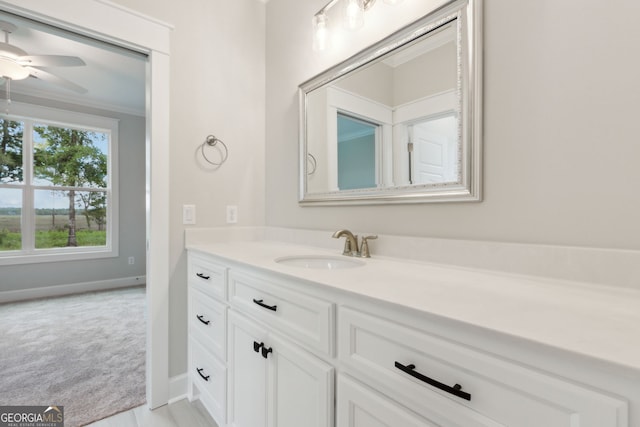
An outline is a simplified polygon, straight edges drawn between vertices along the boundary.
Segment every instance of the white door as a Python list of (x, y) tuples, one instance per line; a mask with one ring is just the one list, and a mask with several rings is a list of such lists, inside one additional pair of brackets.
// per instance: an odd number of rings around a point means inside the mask
[(453, 182), (457, 181), (458, 169), (457, 119), (453, 113), (446, 116), (429, 119), (410, 125), (410, 143), (413, 147), (411, 155), (411, 179), (413, 184), (420, 184)]
[(269, 336), (269, 345), (274, 351), (268, 355), (270, 371), (269, 378), (269, 418), (270, 422), (268, 427), (331, 427), (333, 423), (334, 385), (334, 371), (333, 367), (297, 346), (284, 339), (279, 339)]
[(232, 312), (229, 315), (229, 367), (228, 414), (229, 426), (238, 427), (266, 427), (266, 404), (267, 359), (262, 354), (262, 349), (267, 336), (266, 332), (251, 322)]

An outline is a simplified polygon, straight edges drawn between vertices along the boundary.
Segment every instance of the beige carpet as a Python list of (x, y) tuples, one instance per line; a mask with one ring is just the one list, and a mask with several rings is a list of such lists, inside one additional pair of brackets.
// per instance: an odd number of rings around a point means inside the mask
[(6, 304), (0, 305), (0, 406), (15, 405), (64, 406), (65, 427), (81, 426), (125, 410), (141, 405), (145, 402), (145, 334), (146, 328), (145, 287), (137, 287), (110, 291), (96, 292), (63, 297)]

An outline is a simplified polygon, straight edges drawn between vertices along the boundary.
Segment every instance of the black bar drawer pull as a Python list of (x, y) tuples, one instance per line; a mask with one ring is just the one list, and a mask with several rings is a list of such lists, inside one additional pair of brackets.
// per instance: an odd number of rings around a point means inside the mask
[(264, 308), (268, 309), (272, 311), (276, 311), (277, 309), (277, 305), (270, 306), (265, 304), (264, 304), (262, 299), (259, 300), (253, 299), (253, 302), (258, 305)]
[(264, 343), (259, 343), (255, 341), (254, 340), (253, 345), (254, 352), (258, 353), (263, 346), (264, 348)]
[(203, 368), (198, 368), (196, 369), (198, 373), (205, 381), (209, 381), (210, 376), (208, 375), (206, 376), (202, 374)]
[(206, 325), (209, 325), (210, 323), (210, 321), (208, 320), (205, 321), (203, 315), (199, 315), (195, 316), (197, 317), (199, 321)]
[(435, 380), (415, 371), (415, 365), (411, 364), (405, 366), (400, 363), (396, 361), (394, 366), (399, 369), (417, 379), (439, 389), (449, 393), (466, 400), (471, 401), (471, 394), (466, 392), (462, 391), (462, 387), (460, 384), (456, 384), (452, 387)]
[(211, 277), (202, 273), (196, 273), (196, 276), (201, 278), (205, 280), (209, 280), (210, 278)]

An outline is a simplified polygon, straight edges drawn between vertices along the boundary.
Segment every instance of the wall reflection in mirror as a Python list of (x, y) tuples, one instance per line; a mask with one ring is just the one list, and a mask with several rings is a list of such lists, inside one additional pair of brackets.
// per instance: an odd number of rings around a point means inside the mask
[[(469, 33), (469, 25), (462, 25), (465, 17), (460, 8), (423, 24), (424, 35), (407, 40), (407, 36), (396, 36), (388, 53), (369, 60), (365, 54), (319, 76), (301, 86), (301, 151), (307, 168), (302, 175), (301, 202), (363, 202), (401, 201), (398, 196), (409, 195), (416, 201), (446, 200), (447, 196), (455, 194), (451, 199), (479, 199), (479, 194), (469, 195), (472, 150), (479, 150), (479, 141), (473, 146), (471, 129), (463, 127), (472, 122), (470, 82), (463, 74), (471, 65), (465, 55), (471, 49), (461, 44), (462, 36)], [(314, 171), (309, 173), (309, 156), (313, 157)], [(455, 2), (464, 6), (469, 2)]]

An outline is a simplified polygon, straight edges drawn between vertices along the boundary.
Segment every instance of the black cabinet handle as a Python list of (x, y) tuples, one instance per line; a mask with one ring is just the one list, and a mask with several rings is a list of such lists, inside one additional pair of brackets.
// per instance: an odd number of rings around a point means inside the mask
[(210, 376), (206, 376), (202, 374), (203, 368), (198, 368), (196, 369), (198, 373), (205, 381), (209, 381)]
[(262, 352), (262, 356), (266, 359), (267, 359), (268, 354), (273, 352), (272, 348), (271, 347), (269, 348), (263, 347), (261, 351)]
[(264, 308), (268, 309), (272, 311), (276, 311), (277, 309), (277, 305), (270, 306), (265, 304), (264, 304), (262, 299), (259, 300), (253, 299), (253, 302), (258, 305)]
[(462, 391), (462, 387), (460, 384), (456, 384), (452, 387), (435, 380), (415, 371), (415, 365), (411, 364), (405, 366), (400, 363), (396, 361), (395, 363), (395, 367), (410, 375), (415, 378), (432, 386), (466, 400), (471, 401), (471, 394)]
[(196, 276), (201, 278), (205, 280), (209, 280), (210, 278), (211, 277), (202, 273), (196, 273)]
[(206, 325), (209, 325), (210, 323), (210, 321), (206, 320), (208, 321), (203, 320), (204, 316), (202, 315), (198, 315), (195, 317), (197, 317), (199, 321)]
[(264, 343), (259, 343), (255, 341), (254, 340), (253, 345), (254, 352), (258, 353), (263, 346), (264, 348)]

